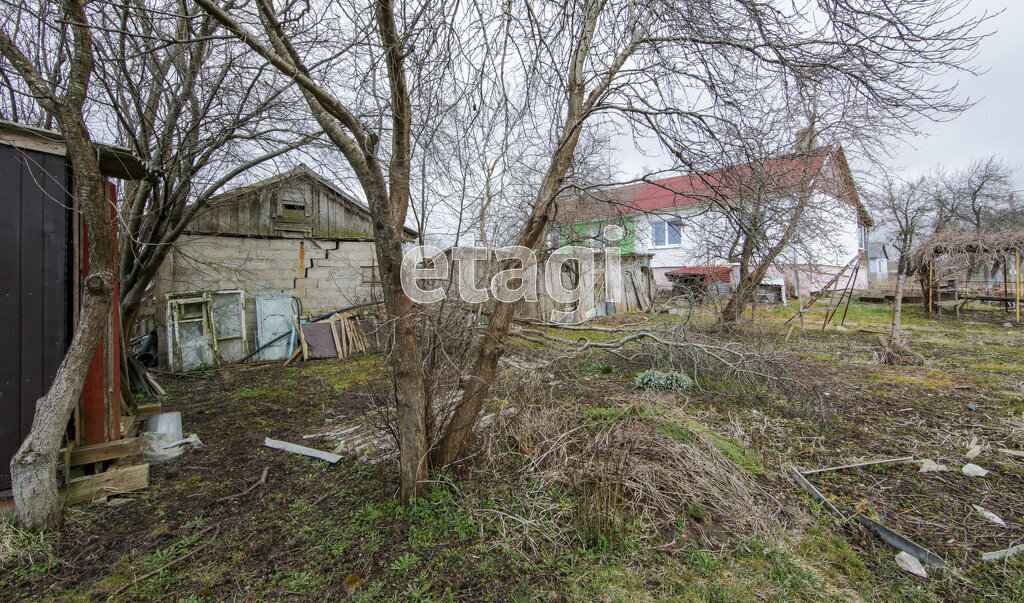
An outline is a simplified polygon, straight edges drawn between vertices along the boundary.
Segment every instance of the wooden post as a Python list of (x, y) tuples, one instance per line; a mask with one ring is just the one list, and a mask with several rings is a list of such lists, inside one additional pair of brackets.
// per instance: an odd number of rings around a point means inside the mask
[(934, 283), (934, 262), (933, 260), (929, 262), (929, 270), (928, 289), (927, 293), (928, 297), (927, 316), (931, 320), (933, 311)]
[(1017, 309), (1017, 324), (1020, 325), (1021, 317), (1021, 286), (1024, 286), (1024, 274), (1021, 274), (1021, 249), (1013, 250), (1017, 260), (1017, 265), (1014, 271), (1017, 273), (1014, 279), (1014, 296), (1016, 300), (1013, 307)]
[(297, 280), (298, 296), (300, 300), (305, 300), (305, 269), (306, 267), (304, 242), (300, 242), (298, 267), (297, 274)]

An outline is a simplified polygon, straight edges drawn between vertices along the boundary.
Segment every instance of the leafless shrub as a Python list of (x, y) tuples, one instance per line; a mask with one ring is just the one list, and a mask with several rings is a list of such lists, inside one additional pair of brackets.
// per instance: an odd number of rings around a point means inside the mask
[(879, 364), (890, 365), (919, 366), (924, 365), (924, 357), (920, 354), (911, 349), (905, 339), (901, 338), (886, 338), (879, 335), (878, 340), (880, 348), (873, 352), (874, 361)]

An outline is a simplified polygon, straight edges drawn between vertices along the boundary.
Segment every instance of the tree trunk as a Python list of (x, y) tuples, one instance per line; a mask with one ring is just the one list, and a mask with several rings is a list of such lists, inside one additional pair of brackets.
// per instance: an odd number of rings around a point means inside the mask
[(11, 461), (12, 484), (15, 503), (15, 518), (18, 524), (30, 530), (52, 530), (60, 527), (61, 515), (56, 482), (56, 465), (61, 442), (73, 409), (81, 396), (85, 379), (110, 315), (113, 277), (110, 261), (102, 273), (94, 263), (89, 278), (95, 284), (98, 274), (104, 274), (101, 287), (86, 292), (81, 314), (71, 345), (58, 370), (53, 383), (46, 395), (38, 401), (30, 433)]
[(11, 462), (11, 470), (16, 522), (29, 529), (51, 529), (59, 527), (61, 519), (56, 482), (56, 462), (61, 442), (74, 406), (80, 398), (86, 377), (110, 315), (116, 267), (114, 261), (115, 252), (110, 208), (96, 150), (84, 121), (83, 109), (93, 67), (92, 40), (82, 0), (68, 0), (68, 12), (72, 21), (74, 53), (69, 65), (69, 74), (64, 95), (60, 99), (31, 62), (4, 32), (0, 31), (0, 52), (20, 74), (36, 98), (59, 123), (66, 145), (66, 155), (72, 166), (76, 185), (77, 203), (88, 232), (90, 269), (84, 281), (81, 315), (68, 350), (45, 397), (38, 402), (30, 432)]
[(894, 342), (901, 341), (901, 328), (902, 306), (902, 299), (906, 284), (910, 277), (905, 274), (898, 274), (893, 309), (890, 334), (890, 339)]

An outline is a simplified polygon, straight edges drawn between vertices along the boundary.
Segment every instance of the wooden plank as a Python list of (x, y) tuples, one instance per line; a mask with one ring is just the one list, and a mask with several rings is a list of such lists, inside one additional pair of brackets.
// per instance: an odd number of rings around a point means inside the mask
[(337, 462), (343, 458), (339, 455), (286, 442), (272, 439), (268, 437), (264, 439), (264, 446), (312, 457), (324, 460), (332, 464)]
[(157, 394), (161, 396), (166, 395), (166, 391), (164, 389), (147, 370), (143, 374), (145, 379), (154, 390)]
[(347, 320), (341, 320), (337, 323), (340, 330), (340, 340), (342, 345), (340, 357), (344, 358), (350, 356), (350, 348), (349, 333), (347, 327)]
[(300, 324), (293, 315), (292, 322), (294, 327), (298, 335), (300, 343), (300, 348), (302, 352), (302, 357), (304, 361), (309, 359), (309, 353), (307, 344)]
[(163, 412), (161, 403), (154, 403), (152, 404), (138, 404), (135, 416), (136, 420), (146, 419), (152, 415), (159, 414)]
[(337, 356), (339, 359), (343, 359), (343, 350), (335, 322), (331, 322), (330, 327), (333, 338), (335, 345)]
[(120, 440), (74, 448), (70, 451), (70, 466), (76, 466), (129, 456), (138, 453), (141, 449), (141, 441), (137, 438), (128, 438)]
[(142, 464), (109, 470), (105, 472), (72, 480), (61, 491), (60, 497), (65, 504), (73, 504), (95, 500), (109, 495), (130, 492), (149, 487), (149, 464)]

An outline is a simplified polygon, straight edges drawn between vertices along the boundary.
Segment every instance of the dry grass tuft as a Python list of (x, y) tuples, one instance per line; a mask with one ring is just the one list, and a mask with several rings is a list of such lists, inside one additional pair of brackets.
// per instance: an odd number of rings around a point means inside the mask
[(910, 348), (906, 341), (902, 339), (895, 339), (878, 336), (879, 348), (873, 354), (875, 362), (880, 364), (902, 366), (922, 366), (924, 363), (924, 357)]
[(519, 389), (531, 403), (519, 405), (517, 414), (498, 422), (484, 435), (484, 463), (496, 472), (515, 471), (537, 493), (559, 491), (570, 493), (574, 501), (573, 516), (582, 538), (614, 538), (628, 522), (639, 522), (643, 538), (661, 538), (666, 548), (682, 548), (686, 543), (682, 536), (698, 539), (702, 545), (715, 548), (729, 546), (753, 537), (768, 537), (779, 524), (780, 505), (745, 470), (721, 451), (708, 431), (684, 426), (687, 419), (676, 411), (672, 419), (654, 414), (642, 396), (596, 420), (578, 407), (564, 405), (542, 394), (531, 396), (529, 385)]

